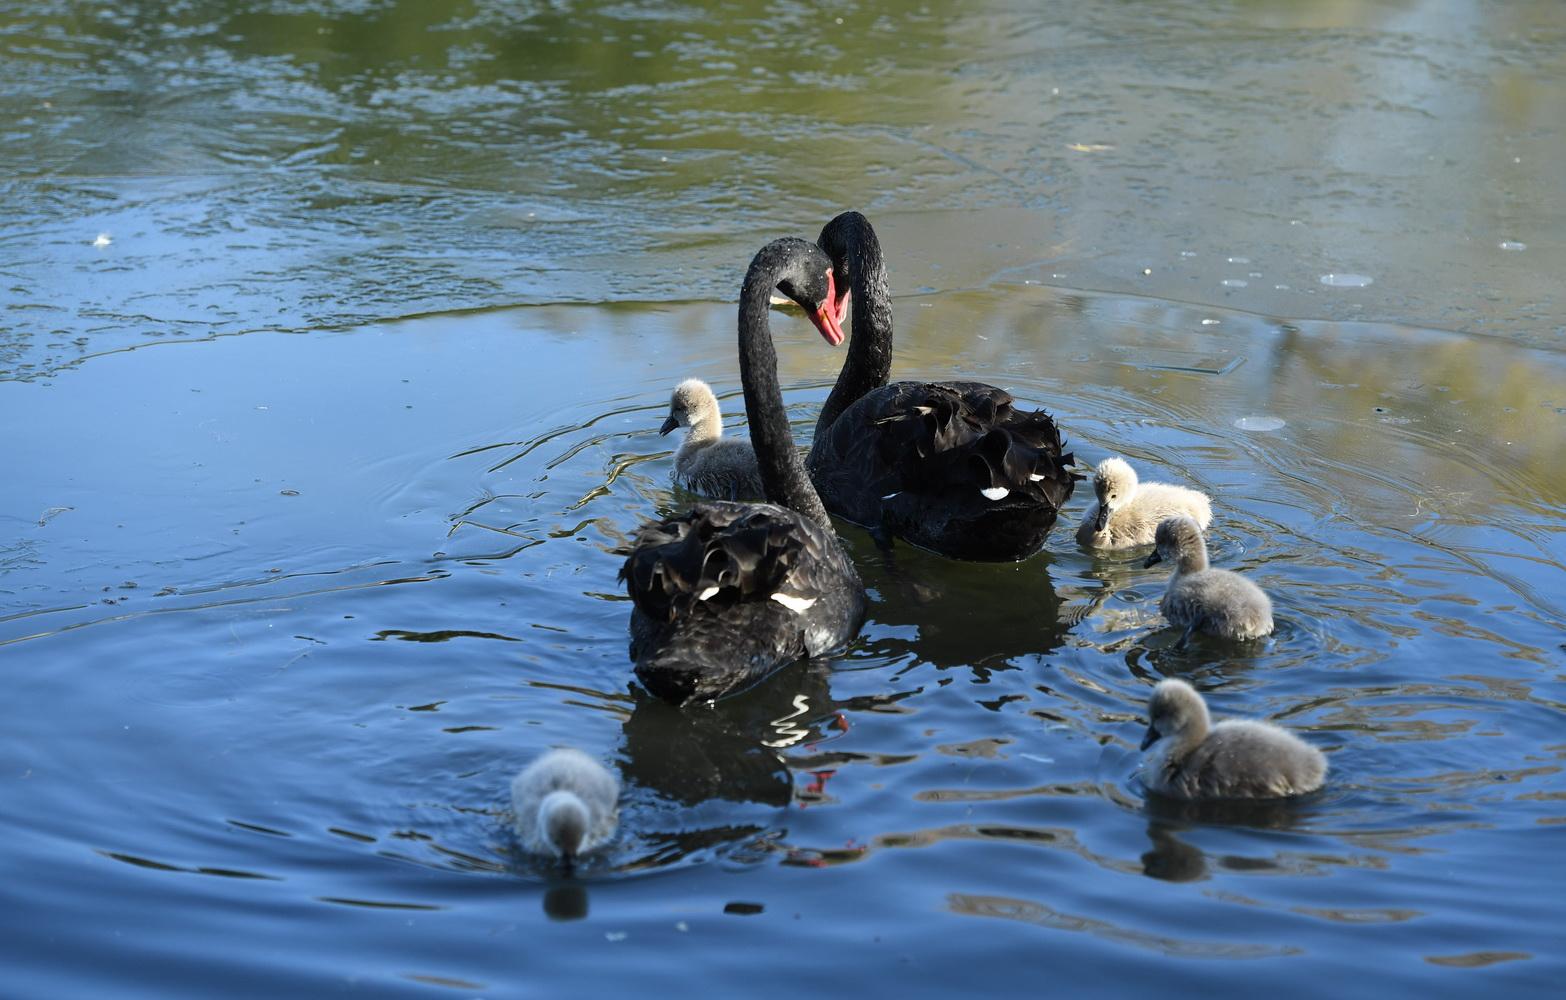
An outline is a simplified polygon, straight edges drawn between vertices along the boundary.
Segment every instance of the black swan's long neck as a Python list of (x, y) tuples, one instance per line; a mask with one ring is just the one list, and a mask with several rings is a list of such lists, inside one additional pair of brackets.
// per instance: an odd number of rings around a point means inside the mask
[(770, 295), (785, 269), (798, 260), (804, 248), (817, 249), (801, 240), (786, 240), (770, 244), (757, 255), (747, 272), (741, 292), (738, 322), (739, 362), (750, 432), (767, 500), (788, 507), (830, 529), (830, 519), (806, 472), (793, 440), (777, 376), (777, 357), (770, 331)]
[(845, 212), (833, 219), (822, 231), (819, 244), (832, 259), (839, 272), (847, 264), (852, 306), (851, 335), (843, 367), (818, 419), (816, 435), (821, 436), (847, 408), (867, 393), (889, 383), (893, 346), (893, 317), (884, 259), (877, 235), (868, 220), (859, 212)]

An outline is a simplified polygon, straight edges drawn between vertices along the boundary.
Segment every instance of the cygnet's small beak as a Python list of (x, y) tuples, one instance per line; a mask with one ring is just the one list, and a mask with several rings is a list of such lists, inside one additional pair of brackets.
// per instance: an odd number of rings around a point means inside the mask
[(1159, 734), (1150, 724), (1140, 745), (1140, 749), (1145, 751), (1159, 739)]
[(1162, 557), (1159, 552), (1156, 550), (1148, 556), (1143, 565), (1146, 568), (1151, 567), (1162, 561)]
[(659, 431), (659, 435), (666, 435), (676, 429), (679, 425), (675, 416), (671, 414), (663, 423)]
[(1110, 515), (1110, 511), (1107, 505), (1101, 501), (1099, 506), (1094, 528), (1095, 533), (1099, 533), (1104, 531)]

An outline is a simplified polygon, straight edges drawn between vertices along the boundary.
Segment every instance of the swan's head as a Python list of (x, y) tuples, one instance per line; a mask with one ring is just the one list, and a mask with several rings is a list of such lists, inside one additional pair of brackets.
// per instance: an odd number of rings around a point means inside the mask
[[(781, 245), (789, 255), (779, 274), (776, 287), (782, 293), (801, 306), (826, 341), (832, 346), (839, 346), (844, 339), (838, 300), (839, 293), (832, 260), (816, 244), (791, 239), (776, 242), (764, 250)], [(846, 298), (841, 309), (846, 310)]]
[(708, 384), (699, 379), (692, 378), (681, 382), (671, 394), (669, 415), (660, 428), (659, 434), (665, 435), (677, 428), (694, 426), (711, 417), (721, 421), (721, 414), (716, 397)]
[(1103, 531), (1113, 510), (1127, 501), (1136, 489), (1138, 481), (1136, 473), (1129, 464), (1119, 457), (1106, 459), (1098, 465), (1094, 477), (1094, 488), (1099, 506), (1095, 529), (1096, 533)]
[(1155, 534), (1155, 551), (1148, 556), (1144, 566), (1149, 567), (1166, 560), (1182, 567), (1193, 561), (1198, 552), (1201, 556), (1199, 561), (1205, 563), (1206, 549), (1201, 530), (1196, 521), (1188, 516), (1180, 515), (1164, 519), (1158, 524)]
[(872, 243), (879, 249), (879, 245), (873, 229), (867, 219), (859, 212), (850, 210), (839, 214), (824, 226), (817, 240), (817, 244), (833, 261), (833, 272), (836, 300), (834, 304), (840, 326), (846, 316), (851, 295), (850, 245)]
[(548, 794), (541, 802), (538, 813), (538, 837), (566, 862), (570, 863), (579, 854), (589, 826), (589, 814), (585, 805), (577, 795), (565, 790), (557, 790)]
[(1211, 724), (1208, 709), (1202, 696), (1186, 681), (1171, 678), (1161, 681), (1154, 689), (1149, 701), (1149, 726), (1140, 747), (1145, 750), (1161, 739), (1172, 736), (1182, 741), (1204, 738)]

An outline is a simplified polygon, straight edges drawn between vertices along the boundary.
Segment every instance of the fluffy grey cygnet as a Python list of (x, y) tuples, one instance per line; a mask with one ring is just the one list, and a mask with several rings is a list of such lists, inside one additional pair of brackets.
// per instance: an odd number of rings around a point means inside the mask
[(602, 764), (579, 750), (565, 748), (550, 751), (521, 771), (512, 781), (513, 809), (517, 833), (528, 852), (557, 856), (569, 864), (580, 855), (606, 842), (614, 833), (617, 822), (618, 781)]
[(1210, 568), (1204, 539), (1196, 521), (1186, 516), (1176, 516), (1161, 521), (1155, 532), (1156, 551), (1144, 562), (1147, 568), (1166, 560), (1175, 564), (1175, 570), (1160, 604), (1160, 611), (1170, 623), (1183, 629), (1182, 644), (1196, 631), (1228, 639), (1252, 639), (1270, 634), (1274, 628), (1270, 598), (1256, 585), (1239, 574), (1226, 570)]
[(1094, 476), (1094, 487), (1097, 499), (1085, 511), (1076, 535), (1079, 544), (1095, 548), (1122, 549), (1153, 543), (1158, 523), (1169, 517), (1179, 515), (1190, 516), (1203, 531), (1211, 522), (1211, 509), (1208, 496), (1196, 490), (1159, 482), (1140, 482), (1134, 469), (1123, 458), (1113, 457), (1100, 462)]
[(1328, 766), (1323, 754), (1288, 731), (1266, 722), (1250, 720), (1224, 720), (1212, 725), (1204, 698), (1189, 684), (1180, 679), (1165, 679), (1156, 686), (1149, 701), (1149, 726), (1141, 749), (1153, 748), (1144, 764), (1143, 781), (1154, 792), (1180, 799), (1273, 798), (1303, 794), (1321, 788)]
[(723, 437), (722, 417), (717, 398), (707, 383), (693, 378), (681, 382), (672, 393), (669, 415), (660, 428), (660, 434), (667, 434), (681, 426), (690, 428), (675, 456), (675, 478), (678, 484), (698, 494), (719, 499), (762, 499), (765, 495), (755, 453), (750, 441)]

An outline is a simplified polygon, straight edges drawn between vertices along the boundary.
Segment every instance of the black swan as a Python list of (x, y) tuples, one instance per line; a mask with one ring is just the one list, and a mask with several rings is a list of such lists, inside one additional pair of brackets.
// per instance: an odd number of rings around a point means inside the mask
[(799, 238), (770, 242), (752, 260), (741, 291), (738, 324), (740, 367), (750, 431), (768, 503), (708, 502), (662, 521), (642, 525), (620, 574), (635, 605), (631, 619), (631, 652), (638, 678), (650, 692), (671, 702), (711, 701), (749, 686), (789, 662), (838, 648), (858, 633), (866, 611), (862, 581), (839, 542), (795, 448), (777, 377), (776, 355), (769, 328), (769, 295), (774, 286), (804, 307), (829, 344), (841, 343), (842, 331), (835, 314), (832, 263), (817, 246)]
[(843, 367), (819, 417), (807, 465), (825, 506), (833, 513), (871, 529), (884, 540), (893, 535), (946, 556), (985, 561), (1018, 561), (1038, 551), (1080, 476), (1069, 470), (1074, 456), (1064, 451), (1061, 433), (1048, 413), (1017, 409), (1009, 392), (976, 382), (889, 382), (894, 324), (881, 246), (870, 223), (858, 212), (844, 212), (826, 225), (817, 243), (833, 259), (837, 317), (853, 301), (852, 333)]

